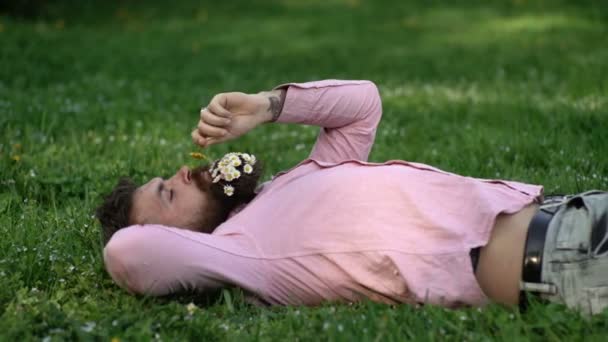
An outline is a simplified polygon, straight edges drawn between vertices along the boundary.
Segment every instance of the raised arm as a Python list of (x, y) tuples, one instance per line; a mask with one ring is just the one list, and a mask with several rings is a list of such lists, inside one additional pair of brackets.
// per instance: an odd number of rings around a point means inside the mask
[(381, 100), (376, 85), (369, 81), (353, 81), (328, 80), (316, 82), (284, 84), (271, 91), (256, 94), (226, 93), (216, 95), (209, 105), (202, 110), (198, 127), (192, 134), (194, 142), (203, 146), (228, 140), (240, 136), (262, 123), (270, 122), (295, 123), (320, 126), (321, 131), (309, 158), (329, 162), (338, 162), (352, 159), (366, 161), (374, 141), (376, 130), (382, 114)]
[[(248, 289), (257, 288), (263, 280), (256, 271), (255, 258), (244, 257), (233, 251), (239, 251), (239, 246), (226, 237), (212, 235), (156, 225), (145, 225), (125, 228), (117, 232), (104, 248), (104, 262), (108, 272), (117, 284), (132, 293), (156, 296), (166, 295), (188, 290), (203, 291), (229, 285), (236, 285)], [(231, 249), (233, 253), (226, 252)]]
[(329, 162), (338, 162), (351, 159), (367, 161), (370, 152), (374, 142), (377, 126), (381, 118), (382, 111), (381, 100), (376, 85), (369, 81), (350, 81), (328, 80), (315, 82), (290, 84), (282, 87), (288, 87), (282, 112), (276, 122), (295, 123), (320, 126), (321, 130), (310, 156), (311, 159)]

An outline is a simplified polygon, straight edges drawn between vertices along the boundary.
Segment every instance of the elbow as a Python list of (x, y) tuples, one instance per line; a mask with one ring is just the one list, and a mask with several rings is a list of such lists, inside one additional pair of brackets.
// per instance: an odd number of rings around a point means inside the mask
[(375, 83), (370, 80), (368, 85), (369, 89), (369, 106), (366, 112), (368, 113), (369, 119), (371, 123), (375, 130), (381, 119), (382, 115), (382, 102), (380, 94), (379, 89)]
[(116, 233), (104, 248), (103, 253), (105, 268), (116, 284), (133, 294), (145, 294), (144, 290), (137, 281), (137, 256), (133, 254), (136, 250), (133, 245), (136, 241), (132, 238), (132, 234), (123, 234), (127, 231)]

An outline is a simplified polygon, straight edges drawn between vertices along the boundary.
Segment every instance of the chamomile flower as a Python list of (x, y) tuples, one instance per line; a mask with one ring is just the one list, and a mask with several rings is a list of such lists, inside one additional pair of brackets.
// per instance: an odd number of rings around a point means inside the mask
[(220, 166), (220, 170), (219, 168), (221, 174), (225, 176), (226, 175), (230, 173), (231, 173), (231, 167), (227, 166), (222, 166), (221, 168)]
[(234, 193), (234, 187), (233, 187), (230, 185), (226, 185), (223, 187), (224, 193), (228, 196), (232, 196)]
[(233, 173), (229, 173), (224, 175), (224, 179), (229, 182), (230, 182), (235, 179), (234, 178)]
[(247, 174), (251, 174), (253, 170), (253, 167), (249, 164), (245, 164), (243, 168), (243, 171)]

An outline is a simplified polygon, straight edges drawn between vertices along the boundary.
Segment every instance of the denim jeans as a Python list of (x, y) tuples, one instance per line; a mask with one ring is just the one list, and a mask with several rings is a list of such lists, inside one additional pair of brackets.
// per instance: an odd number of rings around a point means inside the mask
[(587, 314), (594, 314), (602, 312), (608, 305), (608, 192), (594, 190), (575, 195), (549, 198), (541, 206), (541, 210), (553, 212), (554, 216), (549, 224), (544, 247), (541, 277), (541, 284), (532, 284), (522, 283), (522, 288), (534, 289), (542, 298), (550, 301), (562, 303), (569, 307)]

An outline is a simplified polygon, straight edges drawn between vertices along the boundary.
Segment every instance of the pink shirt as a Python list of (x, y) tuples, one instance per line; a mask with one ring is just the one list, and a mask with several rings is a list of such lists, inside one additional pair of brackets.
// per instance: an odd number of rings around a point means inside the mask
[(255, 199), (221, 225), (211, 235), (156, 225), (132, 226), (117, 232), (104, 250), (106, 267), (117, 283), (135, 293), (162, 295), (184, 290), (203, 290), (231, 284), (242, 288), (271, 304), (315, 305), (325, 301), (358, 301), (366, 298), (385, 303), (431, 303), (447, 306), (484, 304), (487, 300), (475, 279), (469, 254), (469, 249), (486, 244), (498, 213), (514, 213), (541, 197), (543, 187), (507, 181), (474, 179), (442, 171), (427, 165), (396, 160), (380, 164), (366, 162), (375, 137), (376, 129), (381, 117), (381, 101), (376, 86), (368, 81), (326, 81), (289, 85), (280, 122), (317, 125), (322, 127), (310, 157), (288, 171), (282, 172), (265, 184)]

